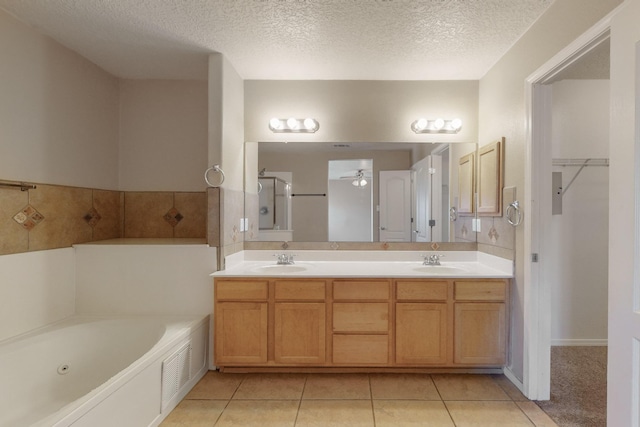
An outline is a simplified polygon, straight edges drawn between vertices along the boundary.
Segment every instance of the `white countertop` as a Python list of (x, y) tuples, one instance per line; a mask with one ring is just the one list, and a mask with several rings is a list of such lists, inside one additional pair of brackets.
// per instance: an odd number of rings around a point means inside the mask
[[(345, 277), (426, 278), (432, 277), (441, 278), (466, 277), (471, 278), (513, 278), (513, 261), (479, 252), (471, 251), (423, 252), (403, 251), (243, 251), (226, 258), (226, 269), (212, 274), (215, 277), (244, 277), (248, 276), (275, 277)], [(423, 266), (421, 254), (442, 254), (440, 266)], [(282, 253), (293, 254), (295, 262), (293, 265), (277, 265), (274, 255)]]

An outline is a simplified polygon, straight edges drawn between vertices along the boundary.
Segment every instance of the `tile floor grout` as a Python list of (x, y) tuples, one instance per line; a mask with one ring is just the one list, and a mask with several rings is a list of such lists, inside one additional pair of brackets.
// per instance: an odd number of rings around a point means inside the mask
[[(183, 426), (210, 426), (237, 425), (232, 417), (249, 417), (248, 413), (233, 413), (236, 409), (233, 402), (254, 402), (254, 405), (247, 405), (251, 411), (258, 411), (259, 403), (270, 402), (297, 402), (293, 423), (270, 424), (264, 419), (266, 412), (254, 423), (247, 421), (240, 423), (244, 426), (257, 425), (263, 427), (271, 425), (286, 425), (290, 426), (307, 425), (301, 417), (302, 413), (312, 411), (314, 406), (327, 407), (340, 402), (368, 401), (369, 422), (362, 424), (377, 427), (388, 425), (384, 420), (385, 411), (389, 412), (388, 406), (399, 405), (409, 402), (413, 405), (426, 407), (439, 401), (446, 414), (447, 424), (452, 427), (465, 425), (464, 407), (482, 411), (498, 403), (507, 408), (508, 415), (519, 418), (522, 425), (546, 427), (557, 425), (541, 410), (529, 409), (529, 413), (517, 402), (530, 402), (514, 386), (510, 388), (505, 377), (493, 375), (417, 374), (333, 374), (222, 374), (212, 371), (205, 376), (160, 426), (162, 427)], [(181, 407), (190, 405), (188, 402), (224, 402), (222, 409), (203, 424), (173, 422), (183, 416), (188, 417), (190, 411)], [(273, 392), (275, 386), (269, 386), (268, 381), (288, 383), (302, 382), (301, 386), (295, 387), (296, 398), (270, 397), (259, 394)], [(346, 384), (351, 384), (352, 388), (357, 388), (358, 380), (363, 386), (365, 375), (367, 398), (347, 397)], [(224, 397), (215, 397), (216, 381), (222, 388), (227, 380), (236, 380), (235, 387)], [(407, 395), (411, 384), (430, 390), (430, 394), (413, 397)], [(380, 391), (386, 380), (394, 384), (397, 395), (386, 395), (390, 390)], [(323, 381), (329, 384), (328, 391), (317, 385)], [(209, 397), (201, 397), (207, 387), (211, 388)], [(473, 425), (499, 425), (493, 420), (487, 424), (477, 423)], [(400, 417), (408, 415), (410, 411), (399, 412)], [(231, 424), (225, 423), (225, 418), (231, 418)], [(342, 397), (334, 394), (342, 390)], [(315, 397), (310, 379), (312, 386), (315, 381)], [(486, 412), (490, 418), (493, 412)], [(537, 425), (536, 419), (543, 420)], [(305, 405), (305, 401), (315, 403)]]

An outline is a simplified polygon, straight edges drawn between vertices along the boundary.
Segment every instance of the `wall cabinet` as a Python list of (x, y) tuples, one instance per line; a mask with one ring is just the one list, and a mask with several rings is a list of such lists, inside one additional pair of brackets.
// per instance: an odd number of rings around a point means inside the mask
[(216, 278), (215, 283), (215, 341), (215, 364), (221, 368), (267, 369), (280, 367), (317, 368), (462, 368), (487, 368), (504, 366), (507, 358), (509, 279), (326, 279), (311, 278), (279, 279)]

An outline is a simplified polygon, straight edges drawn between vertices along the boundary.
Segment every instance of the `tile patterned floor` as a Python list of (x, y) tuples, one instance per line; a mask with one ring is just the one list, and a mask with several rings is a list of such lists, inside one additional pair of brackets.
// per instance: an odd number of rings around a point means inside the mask
[(210, 371), (163, 422), (160, 427), (216, 427), (239, 426), (281, 427), (286, 426), (306, 427), (319, 426), (379, 427), (434, 426), (462, 427), (507, 426), (512, 427), (525, 426), (558, 427), (536, 404), (526, 399), (512, 383), (502, 375), (424, 374), (232, 374)]

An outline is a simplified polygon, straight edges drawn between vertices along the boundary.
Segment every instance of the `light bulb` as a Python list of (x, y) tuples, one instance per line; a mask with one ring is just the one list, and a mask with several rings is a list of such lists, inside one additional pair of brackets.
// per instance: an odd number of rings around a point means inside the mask
[(287, 120), (287, 126), (291, 129), (297, 129), (298, 127), (298, 120), (292, 117)]
[(460, 129), (462, 125), (462, 122), (460, 118), (456, 118), (452, 120), (451, 119), (450, 125), (453, 130), (456, 131)]
[(439, 130), (443, 128), (445, 123), (443, 119), (442, 118), (438, 118), (434, 121), (433, 126), (435, 130)]
[(416, 121), (415, 128), (417, 131), (421, 131), (423, 130), (427, 127), (428, 123), (427, 119), (423, 118), (421, 118)]
[(304, 125), (305, 129), (310, 130), (314, 130), (316, 127), (316, 122), (314, 119), (310, 118), (306, 118), (304, 121)]
[(272, 118), (271, 120), (270, 118), (269, 124), (272, 129), (281, 129), (282, 125), (282, 123), (280, 119), (276, 118)]

